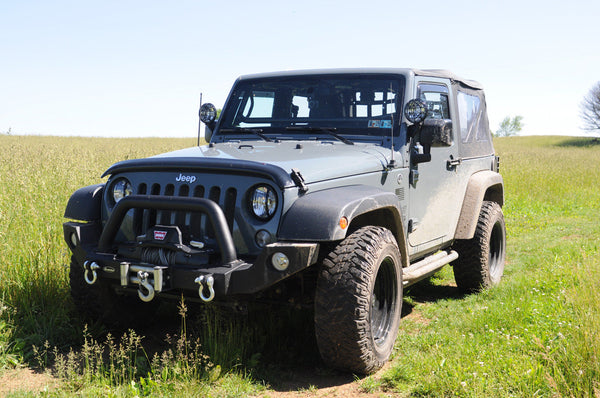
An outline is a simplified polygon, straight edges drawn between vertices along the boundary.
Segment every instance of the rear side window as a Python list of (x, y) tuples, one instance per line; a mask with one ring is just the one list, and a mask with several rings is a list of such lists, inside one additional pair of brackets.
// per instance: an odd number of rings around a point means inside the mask
[(485, 141), (489, 139), (487, 132), (483, 123), (483, 109), (481, 105), (481, 99), (477, 96), (458, 91), (457, 100), (461, 137), (462, 143), (467, 143), (475, 141)]
[(483, 94), (481, 91), (473, 90), (464, 91), (460, 89), (457, 92), (457, 104), (461, 143), (460, 150), (460, 156), (465, 157), (473, 157), (489, 155), (493, 153), (493, 149)]

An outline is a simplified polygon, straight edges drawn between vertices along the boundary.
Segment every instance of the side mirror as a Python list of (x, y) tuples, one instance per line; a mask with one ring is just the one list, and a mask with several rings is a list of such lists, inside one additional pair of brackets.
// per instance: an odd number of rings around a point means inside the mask
[(452, 143), (452, 121), (449, 119), (425, 119), (420, 134), (420, 141), (423, 146), (427, 145), (435, 147), (444, 146), (450, 146)]

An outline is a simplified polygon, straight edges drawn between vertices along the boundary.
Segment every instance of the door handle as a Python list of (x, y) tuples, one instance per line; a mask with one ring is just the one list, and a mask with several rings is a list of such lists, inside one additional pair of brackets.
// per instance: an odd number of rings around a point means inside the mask
[(447, 168), (453, 168), (461, 164), (462, 160), (461, 158), (455, 159), (451, 154), (449, 160), (447, 160)]

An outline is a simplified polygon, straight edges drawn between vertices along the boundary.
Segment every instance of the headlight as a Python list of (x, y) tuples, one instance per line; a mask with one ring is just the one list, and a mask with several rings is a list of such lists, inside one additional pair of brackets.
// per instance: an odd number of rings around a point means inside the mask
[(120, 178), (113, 184), (112, 189), (112, 197), (115, 204), (125, 197), (131, 195), (133, 191), (131, 183), (125, 178)]
[(250, 207), (254, 215), (259, 219), (265, 221), (271, 218), (277, 209), (277, 196), (275, 191), (271, 187), (264, 185), (259, 185), (252, 189), (250, 196)]

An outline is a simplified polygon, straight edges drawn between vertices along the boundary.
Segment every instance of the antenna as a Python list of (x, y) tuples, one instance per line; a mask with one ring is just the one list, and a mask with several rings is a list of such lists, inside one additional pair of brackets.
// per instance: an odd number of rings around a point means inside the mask
[[(198, 146), (200, 146), (201, 125), (202, 123), (200, 119), (200, 115), (198, 115), (199, 117), (198, 128), (197, 145)], [(202, 106), (202, 91), (200, 94), (200, 100), (199, 111)]]
[[(388, 169), (395, 168), (396, 164), (394, 157), (394, 114), (393, 112), (391, 115), (391, 129), (390, 127), (391, 135), (391, 158), (389, 163), (388, 164)], [(392, 84), (390, 81), (390, 93), (393, 93), (392, 88)], [(394, 109), (394, 113), (397, 110), (398, 109)]]

